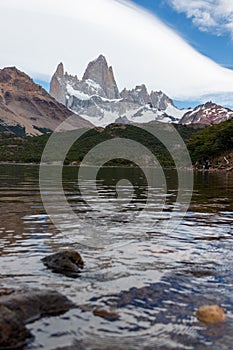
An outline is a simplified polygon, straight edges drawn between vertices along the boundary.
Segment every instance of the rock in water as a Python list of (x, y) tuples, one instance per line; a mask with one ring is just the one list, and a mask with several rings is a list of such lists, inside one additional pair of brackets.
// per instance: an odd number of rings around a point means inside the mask
[(0, 349), (22, 349), (26, 343), (26, 339), (31, 336), (25, 325), (44, 316), (58, 315), (66, 312), (75, 306), (70, 300), (56, 291), (46, 290), (33, 290), (11, 291), (5, 294), (1, 293), (0, 300)]
[(83, 269), (84, 264), (83, 260), (81, 256), (77, 251), (68, 249), (70, 250), (63, 250), (54, 254), (48, 256), (42, 259), (42, 261), (46, 267), (50, 268), (51, 270), (55, 272), (60, 273), (69, 277), (77, 277), (82, 269)]
[(59, 293), (55, 291), (51, 290), (35, 290), (33, 289), (28, 291), (16, 291), (9, 295), (0, 297), (0, 305), (3, 305), (13, 312), (16, 312), (18, 316), (23, 323), (31, 322), (43, 316), (50, 315), (58, 315), (63, 313), (67, 311), (75, 305), (66, 297)]
[(202, 322), (208, 324), (212, 324), (224, 321), (226, 316), (226, 311), (221, 308), (220, 306), (216, 305), (204, 305), (199, 308), (196, 313), (197, 319)]
[(93, 310), (93, 314), (96, 316), (101, 317), (110, 321), (115, 321), (119, 319), (120, 318), (119, 314), (113, 311), (109, 311), (105, 309), (96, 308)]
[(4, 349), (13, 348), (15, 349), (23, 347), (25, 344), (25, 340), (31, 336), (30, 333), (22, 322), (17, 315), (6, 307), (2, 305), (0, 305), (0, 349)]

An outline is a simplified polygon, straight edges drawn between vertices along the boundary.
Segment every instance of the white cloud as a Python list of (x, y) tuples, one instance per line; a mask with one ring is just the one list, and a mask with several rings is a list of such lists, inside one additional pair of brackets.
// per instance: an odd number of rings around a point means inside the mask
[(203, 31), (208, 31), (220, 35), (227, 32), (229, 33), (233, 39), (233, 24), (232, 26), (233, 18), (233, 0), (171, 0), (166, 0), (177, 12), (181, 12), (185, 13), (187, 17), (192, 19), (194, 25), (196, 25), (199, 29)]
[(228, 94), (233, 91), (233, 71), (222, 67), (197, 52), (176, 33), (157, 18), (126, 1), (103, 0), (0, 0), (0, 29), (2, 34), (1, 39), (0, 67), (14, 65), (36, 78), (49, 79), (57, 64), (62, 60), (68, 71), (81, 77), (88, 62), (96, 57), (101, 53), (105, 55), (108, 61), (113, 67), (118, 84), (121, 89), (125, 87), (131, 88), (140, 83), (145, 83), (149, 89), (162, 90), (174, 99), (196, 99), (202, 95), (219, 94)]

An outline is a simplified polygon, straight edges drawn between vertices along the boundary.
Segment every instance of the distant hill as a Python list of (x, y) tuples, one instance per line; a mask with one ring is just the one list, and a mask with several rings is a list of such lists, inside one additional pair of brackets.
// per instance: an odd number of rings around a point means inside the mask
[[(203, 128), (196, 126), (191, 126), (175, 124), (174, 125), (188, 147), (193, 164), (200, 168), (207, 162), (211, 167), (218, 168), (229, 169), (233, 168), (233, 118), (221, 123)], [(174, 163), (169, 153), (161, 143), (141, 128), (134, 125), (111, 124), (105, 128), (96, 127), (85, 133), (70, 149), (65, 160), (65, 164), (79, 164), (88, 151), (93, 149), (97, 145), (104, 141), (117, 137), (121, 137), (134, 140), (143, 145), (155, 154), (162, 166), (173, 167)], [(41, 136), (28, 137), (17, 136), (11, 132), (7, 131), (0, 133), (0, 161), (21, 162), (27, 162), (39, 163), (41, 158), (42, 153), (50, 135), (46, 134)], [(119, 159), (109, 163), (108, 165), (130, 165), (122, 159)], [(153, 122), (157, 128), (166, 128), (166, 123)], [(72, 136), (73, 131), (68, 131), (66, 137)], [(63, 133), (60, 135), (62, 140)]]
[[(71, 148), (67, 155), (65, 162), (67, 164), (79, 164), (88, 151), (103, 141), (121, 137), (134, 140), (149, 149), (153, 153), (154, 153), (162, 166), (174, 166), (174, 163), (169, 153), (161, 143), (153, 136), (136, 125), (111, 124), (105, 128), (94, 128), (85, 133)], [(13, 137), (8, 133), (2, 133), (0, 136), (0, 161), (29, 162), (39, 163), (40, 161), (43, 150), (50, 135), (46, 135), (30, 137)], [(195, 132), (199, 129), (191, 127), (180, 125), (174, 125), (186, 143)], [(129, 165), (128, 162), (122, 159), (118, 159), (109, 163), (108, 165)], [(166, 128), (166, 124), (157, 122), (151, 122), (154, 123), (158, 131), (161, 128)], [(66, 132), (68, 139), (73, 131)], [(61, 140), (63, 136), (61, 132)]]
[(216, 124), (218, 124), (229, 119), (233, 117), (233, 110), (223, 107), (212, 102), (207, 102), (206, 104), (200, 105), (196, 107), (191, 111), (186, 112), (184, 115), (181, 119), (179, 123), (182, 124), (194, 124), (206, 126)]

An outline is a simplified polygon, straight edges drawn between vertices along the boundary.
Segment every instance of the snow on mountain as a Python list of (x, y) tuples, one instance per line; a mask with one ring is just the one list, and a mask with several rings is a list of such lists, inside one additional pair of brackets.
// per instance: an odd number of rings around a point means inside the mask
[(146, 86), (144, 84), (136, 86), (134, 89), (130, 90), (125, 89), (120, 93), (114, 77), (113, 68), (108, 66), (106, 59), (102, 54), (97, 59), (89, 63), (81, 81), (76, 77), (64, 72), (64, 68), (62, 63), (59, 64), (51, 80), (50, 87), (50, 94), (71, 110), (97, 126), (105, 126), (111, 123), (116, 122), (130, 123), (133, 122), (142, 123), (157, 120), (164, 122), (178, 122), (188, 110), (181, 110), (174, 106), (173, 101), (161, 91), (148, 93)]
[(233, 117), (233, 110), (221, 106), (211, 102), (207, 102), (206, 104), (200, 105), (196, 107), (191, 111), (188, 112), (184, 114), (180, 121), (181, 124), (193, 124), (208, 125), (217, 124), (226, 120)]

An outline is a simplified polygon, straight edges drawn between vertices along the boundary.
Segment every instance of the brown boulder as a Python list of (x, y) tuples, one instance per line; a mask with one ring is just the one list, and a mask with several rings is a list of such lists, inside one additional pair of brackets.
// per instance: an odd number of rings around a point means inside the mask
[(77, 277), (80, 273), (83, 268), (84, 264), (83, 260), (80, 254), (76, 251), (71, 249), (66, 249), (68, 250), (63, 250), (54, 254), (44, 257), (42, 260), (45, 266), (49, 268), (54, 272), (60, 273), (69, 277)]

